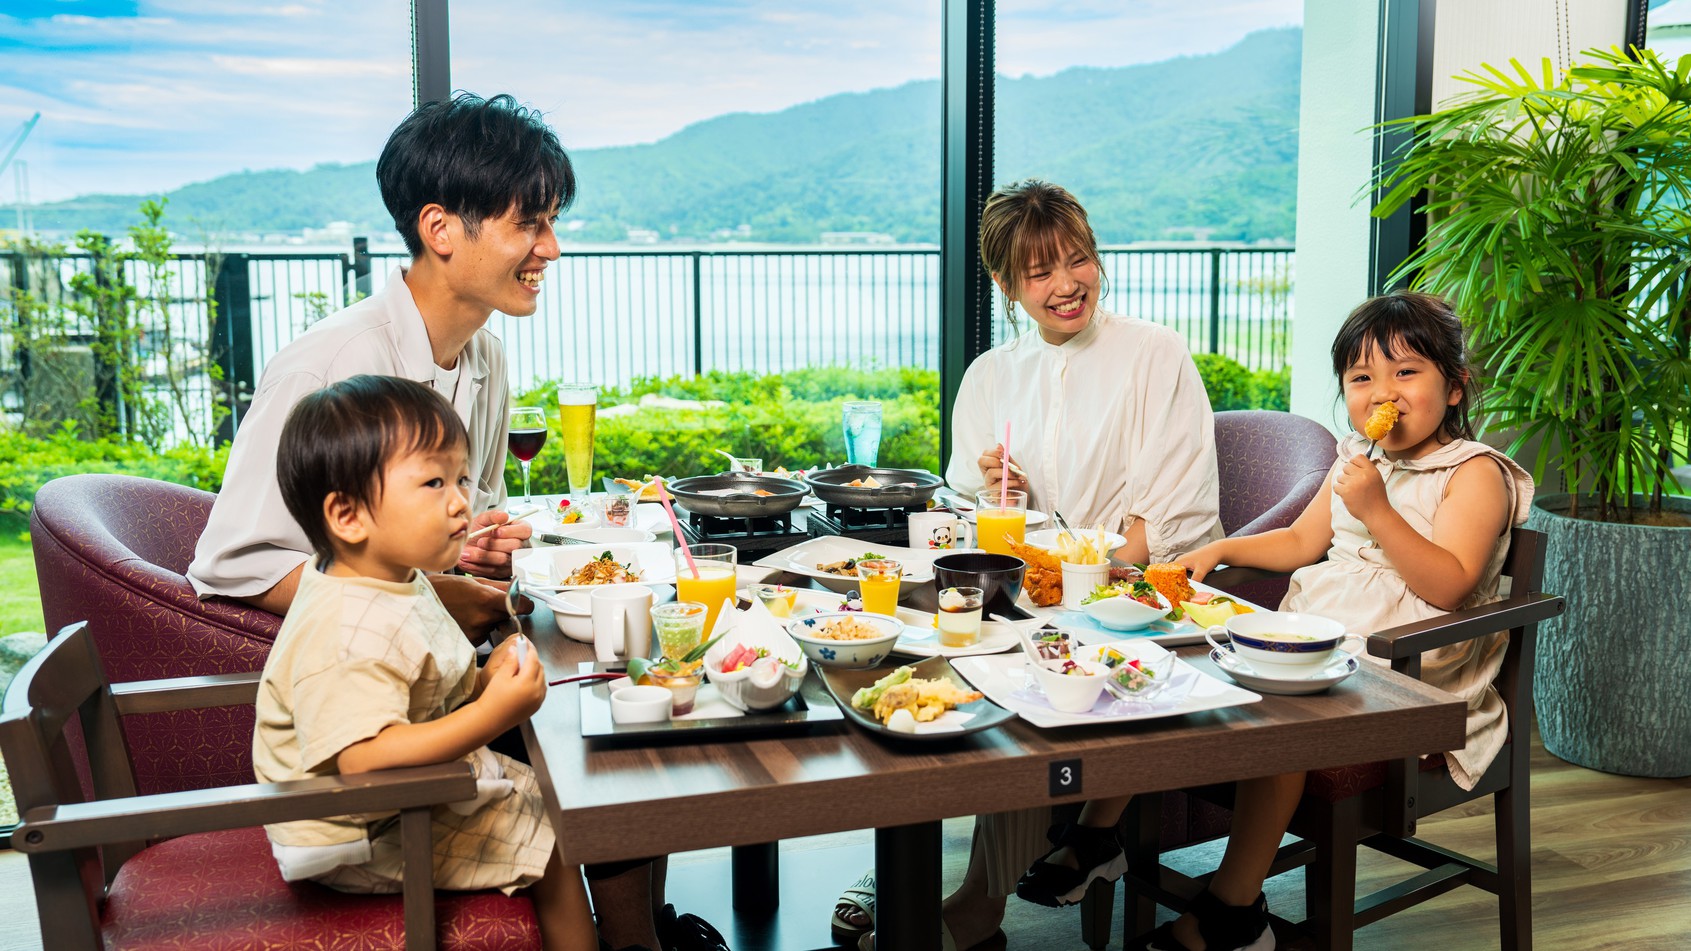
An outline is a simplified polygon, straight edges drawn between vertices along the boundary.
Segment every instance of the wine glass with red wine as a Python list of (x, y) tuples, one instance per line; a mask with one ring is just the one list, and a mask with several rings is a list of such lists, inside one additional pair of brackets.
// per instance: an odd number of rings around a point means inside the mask
[(525, 502), (532, 501), (530, 491), (530, 465), (545, 443), (547, 436), (547, 425), (544, 410), (536, 407), (519, 407), (510, 410), (508, 430), (508, 450), (519, 460), (523, 473)]

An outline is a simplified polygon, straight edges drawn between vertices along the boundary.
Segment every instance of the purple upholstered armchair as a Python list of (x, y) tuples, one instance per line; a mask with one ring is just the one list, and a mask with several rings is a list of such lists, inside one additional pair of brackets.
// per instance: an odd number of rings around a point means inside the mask
[[(58, 630), (77, 621), (89, 620), (102, 663), (113, 683), (261, 671), (281, 623), (279, 616), (231, 601), (200, 601), (184, 576), (215, 497), (210, 493), (165, 482), (112, 474), (79, 474), (51, 481), (37, 492), (31, 519), (31, 533), (47, 629)], [(252, 707), (247, 706), (133, 715), (123, 720), (141, 794), (251, 783)]]
[[(1215, 413), (1215, 424), (1220, 490), (1220, 513), (1224, 531), (1231, 537), (1257, 534), (1291, 525), (1315, 495), (1336, 458), (1337, 439), (1322, 424), (1286, 412), (1247, 410)], [(1228, 588), (1232, 593), (1272, 609), (1278, 606), (1289, 586), (1286, 577), (1249, 581)]]

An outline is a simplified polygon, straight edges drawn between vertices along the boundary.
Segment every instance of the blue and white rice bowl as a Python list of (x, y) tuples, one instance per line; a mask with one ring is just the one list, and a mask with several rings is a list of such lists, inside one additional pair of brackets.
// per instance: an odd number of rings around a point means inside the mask
[[(903, 631), (903, 622), (894, 617), (863, 612), (830, 611), (791, 620), (786, 631), (798, 644), (810, 661), (820, 666), (853, 669), (875, 667), (887, 657)], [(820, 637), (816, 634), (834, 623), (848, 619), (857, 621), (878, 630), (881, 636), (855, 640), (837, 640)]]

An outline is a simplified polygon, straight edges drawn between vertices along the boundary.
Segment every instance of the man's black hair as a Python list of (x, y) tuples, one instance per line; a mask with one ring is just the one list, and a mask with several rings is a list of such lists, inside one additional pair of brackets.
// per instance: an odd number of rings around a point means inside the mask
[(571, 205), (576, 189), (574, 170), (559, 140), (537, 111), (524, 107), (508, 94), (486, 99), (462, 92), (448, 100), (428, 102), (415, 110), (392, 132), (377, 163), (377, 176), (383, 201), (413, 258), (423, 251), (417, 220), (424, 206), (433, 203), (460, 217), (469, 236), (475, 238), (483, 221), (514, 209), (521, 217), (550, 217)]
[(385, 465), (402, 454), (468, 445), (468, 431), (450, 403), (431, 387), (413, 381), (387, 376), (357, 375), (305, 396), (295, 405), (284, 424), (277, 451), (277, 477), (284, 503), (305, 533), (316, 554), (325, 559), (333, 556), (323, 503), (335, 492), (358, 506), (372, 509), (382, 494)]

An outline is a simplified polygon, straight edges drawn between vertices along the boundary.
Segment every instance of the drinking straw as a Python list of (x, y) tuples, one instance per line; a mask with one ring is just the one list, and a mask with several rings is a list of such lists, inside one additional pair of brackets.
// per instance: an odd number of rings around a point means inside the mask
[(1007, 509), (1008, 480), (1010, 473), (1010, 446), (1011, 424), (1007, 419), (1005, 427), (1005, 432), (1003, 444), (1000, 508)]
[(696, 564), (688, 546), (678, 519), (673, 509), (670, 498), (662, 479), (653, 480), (657, 483), (660, 501), (671, 523), (673, 535), (695, 580), (700, 577)]

